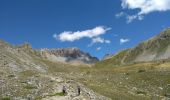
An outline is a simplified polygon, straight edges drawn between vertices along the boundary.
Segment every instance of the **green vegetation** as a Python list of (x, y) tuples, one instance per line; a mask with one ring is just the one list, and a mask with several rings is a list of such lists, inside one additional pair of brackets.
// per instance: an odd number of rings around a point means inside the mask
[(15, 77), (15, 75), (8, 75), (9, 78), (11, 78)]
[(58, 92), (60, 93), (56, 93), (51, 95), (46, 95), (49, 96), (64, 96), (64, 93), (62, 92)]
[(48, 94), (50, 95), (46, 95), (42, 97), (43, 96), (40, 97), (36, 97), (35, 100), (40, 100), (47, 97), (58, 96), (65, 96), (63, 92), (58, 92), (60, 93), (50, 94), (52, 95)]
[(138, 73), (146, 72), (147, 71), (143, 69), (139, 69), (141, 70), (138, 70)]
[(143, 91), (136, 91), (137, 95), (138, 94), (146, 95), (147, 93)]
[(25, 87), (24, 85), (24, 88), (29, 90), (30, 89), (37, 89), (37, 87), (35, 86), (30, 85), (26, 85)]
[(99, 68), (106, 67), (112, 67), (117, 65), (121, 65), (122, 63), (121, 62), (123, 58), (128, 51), (128, 49), (124, 50), (120, 52), (114, 56), (112, 58), (101, 61), (96, 63), (95, 66)]
[[(169, 61), (163, 61), (165, 62), (159, 61), (155, 61), (157, 62), (148, 62), (136, 63), (127, 65), (123, 65), (120, 67), (114, 67), (114, 63), (112, 63), (112, 67), (108, 65), (108, 67), (104, 62), (100, 62), (100, 64), (104, 66), (103, 67), (99, 66), (100, 67), (96, 66), (96, 65), (88, 70), (83, 70), (88, 72), (79, 81), (86, 85), (86, 86), (103, 95), (111, 98), (114, 100), (137, 100), (135, 99), (142, 100), (149, 100), (152, 98), (156, 98), (161, 99), (161, 96), (163, 96), (163, 94), (168, 93), (168, 90), (166, 90), (166, 86), (170, 83), (169, 76), (170, 78), (170, 65)], [(157, 88), (159, 87), (163, 89), (161, 89)], [(158, 96), (153, 96), (155, 95), (160, 95)]]
[(5, 97), (3, 98), (1, 99), (3, 100), (11, 100), (10, 97)]

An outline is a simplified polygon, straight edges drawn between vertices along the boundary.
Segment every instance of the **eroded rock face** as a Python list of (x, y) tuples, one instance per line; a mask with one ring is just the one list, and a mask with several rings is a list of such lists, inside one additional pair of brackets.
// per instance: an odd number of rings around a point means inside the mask
[(41, 51), (42, 57), (44, 57), (48, 59), (53, 60), (67, 62), (76, 62), (90, 64), (97, 62), (99, 60), (95, 57), (93, 57), (89, 54), (84, 52), (77, 48), (61, 48), (59, 49), (42, 49)]
[(54, 49), (48, 50), (49, 52), (57, 56), (65, 57), (69, 57), (76, 58), (80, 57), (84, 55), (89, 56), (89, 55), (84, 53), (81, 51), (79, 50), (81, 49), (75, 48), (68, 48), (66, 49), (62, 48), (60, 49)]

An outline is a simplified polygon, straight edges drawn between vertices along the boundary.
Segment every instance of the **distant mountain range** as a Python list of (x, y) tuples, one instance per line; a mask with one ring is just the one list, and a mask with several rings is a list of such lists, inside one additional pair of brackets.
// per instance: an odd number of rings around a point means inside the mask
[[(150, 39), (139, 44), (135, 47), (130, 49), (125, 49), (114, 55), (106, 54), (101, 62), (108, 62), (109, 64), (113, 63), (117, 65), (124, 64), (132, 63), (137, 62), (154, 61), (158, 60), (169, 59), (170, 57), (170, 28), (168, 28), (156, 36)], [(91, 64), (95, 63), (99, 61), (98, 58), (94, 57), (93, 57), (89, 54), (84, 52), (77, 48), (65, 48), (49, 49), (45, 49), (35, 50), (27, 43), (23, 44), (25, 45), (17, 46), (12, 46), (9, 44), (5, 42), (1, 41), (0, 44), (2, 49), (3, 46), (10, 48), (16, 49), (20, 51), (28, 52), (33, 53), (37, 56), (52, 61), (62, 62), (75, 64)]]
[(99, 62), (98, 58), (94, 57), (93, 57), (89, 54), (84, 52), (77, 48), (61, 48), (57, 49), (42, 49), (40, 50), (41, 54), (42, 57), (48, 59), (48, 60), (57, 61), (71, 63), (77, 63), (92, 64), (97, 62), (98, 60)]
[[(135, 47), (130, 49), (125, 49), (114, 55), (110, 54), (106, 54), (101, 62), (108, 62), (109, 64), (113, 63), (117, 65), (124, 64), (132, 63), (137, 62), (154, 61), (158, 60), (169, 59), (170, 57), (170, 28), (168, 28), (156, 36), (150, 39), (139, 44)], [(75, 64), (93, 64), (99, 61), (98, 58), (94, 57), (93, 57), (89, 54), (82, 51), (78, 48), (66, 48), (48, 49), (42, 49), (38, 50), (32, 49), (32, 47), (27, 43), (26, 43), (23, 45), (17, 46), (13, 46), (3, 41), (0, 42), (1, 48), (5, 47), (12, 48), (11, 51), (14, 50), (22, 51), (31, 53), (35, 56), (36, 56), (53, 61)]]
[(15, 52), (17, 50), (19, 52), (25, 52), (29, 54), (33, 54), (35, 56), (45, 59), (47, 59), (54, 62), (60, 62), (74, 64), (93, 64), (97, 62), (98, 60), (99, 62), (98, 58), (94, 57), (93, 57), (88, 53), (86, 53), (82, 51), (78, 48), (65, 48), (49, 49), (43, 49), (37, 50), (33, 49), (29, 43), (26, 43), (22, 45), (17, 46), (13, 46), (3, 41), (0, 42), (1, 47), (5, 46), (3, 47), (7, 48), (5, 47), (11, 48), (11, 52)]

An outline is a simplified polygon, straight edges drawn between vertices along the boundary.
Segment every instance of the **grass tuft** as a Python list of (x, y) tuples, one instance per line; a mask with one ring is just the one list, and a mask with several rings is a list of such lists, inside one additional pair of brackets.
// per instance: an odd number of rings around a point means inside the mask
[(28, 89), (37, 89), (37, 87), (35, 86), (29, 85), (27, 85), (23, 88)]

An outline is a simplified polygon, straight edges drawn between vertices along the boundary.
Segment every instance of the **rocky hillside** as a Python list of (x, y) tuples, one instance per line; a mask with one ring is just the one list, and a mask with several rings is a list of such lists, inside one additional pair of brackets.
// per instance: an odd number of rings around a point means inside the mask
[(141, 43), (135, 47), (130, 49), (124, 50), (120, 52), (114, 56), (109, 59), (106, 59), (107, 61), (104, 60), (103, 62), (108, 62), (108, 64), (110, 64), (109, 62), (113, 61), (112, 62), (113, 65), (113, 63), (118, 65), (120, 64), (124, 64), (136, 62), (137, 62), (154, 61), (168, 59), (170, 58), (170, 28), (169, 28), (165, 30), (156, 36), (148, 40)]
[(124, 62), (127, 63), (132, 61), (136, 62), (143, 61), (152, 61), (164, 59), (169, 59), (170, 57), (170, 28), (162, 32), (158, 35), (157, 36), (152, 38), (149, 40), (139, 44), (139, 45), (134, 48), (130, 49), (127, 53), (124, 59)]
[[(58, 62), (53, 62), (47, 59), (41, 57), (41, 51), (32, 49), (30, 45), (26, 43), (26, 44), (18, 46), (13, 46), (3, 41), (0, 41), (0, 100), (85, 100), (110, 100), (110, 99), (94, 92), (94, 91), (88, 88), (84, 85), (75, 80), (77, 78), (81, 75), (81, 71), (77, 68), (81, 68), (83, 67), (85, 68), (89, 66), (74, 66), (69, 64)], [(81, 86), (81, 95), (76, 95), (78, 94), (76, 86)], [(62, 92), (62, 87), (65, 86), (67, 90), (66, 89), (67, 93), (65, 96)], [(78, 72), (79, 74), (73, 77), (74, 73)], [(64, 54), (59, 54), (65, 56), (67, 56)], [(70, 56), (69, 54), (68, 52), (68, 56)], [(77, 55), (74, 56), (77, 57)]]
[(68, 62), (71, 63), (79, 63), (90, 64), (97, 63), (95, 62), (100, 61), (95, 57), (93, 57), (89, 54), (84, 52), (77, 48), (61, 48), (59, 49), (42, 49), (41, 51), (41, 55), (42, 57), (50, 60), (53, 61), (67, 62), (68, 64)]

